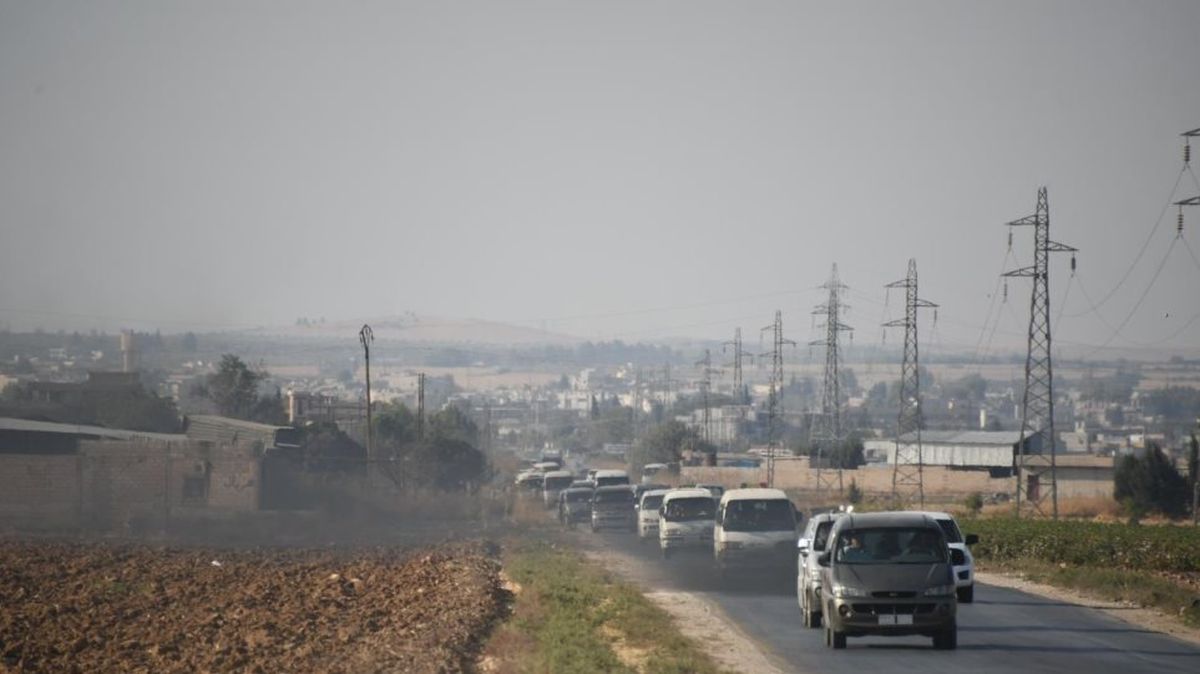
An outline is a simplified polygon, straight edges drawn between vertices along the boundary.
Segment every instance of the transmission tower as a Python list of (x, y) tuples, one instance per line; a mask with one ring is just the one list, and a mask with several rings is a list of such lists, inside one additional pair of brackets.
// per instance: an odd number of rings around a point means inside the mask
[(704, 358), (696, 362), (696, 366), (702, 366), (702, 377), (700, 385), (703, 407), (703, 439), (706, 444), (712, 445), (710, 394), (712, 380), (711, 375), (719, 371), (712, 368), (711, 353), (709, 349), (705, 349)]
[[(842, 310), (848, 306), (841, 302), (841, 293), (848, 288), (840, 282), (836, 262), (832, 268), (830, 279), (820, 287), (828, 291), (828, 301), (814, 308), (813, 315), (824, 316), (825, 322), (817, 327), (825, 329), (825, 339), (811, 342), (811, 346), (824, 346), (826, 358), (823, 381), (821, 410), (810, 429), (810, 441), (816, 448), (816, 479), (818, 492), (824, 492), (833, 488), (833, 481), (823, 466), (825, 456), (841, 448), (844, 437), (841, 421), (841, 382), (839, 337), (841, 333), (851, 331), (851, 327), (842, 323), (840, 317)], [(843, 477), (840, 461), (836, 473), (837, 489), (840, 493), (843, 489)]]
[(915, 259), (909, 259), (906, 279), (886, 284), (886, 288), (905, 288), (905, 319), (886, 322), (884, 327), (903, 327), (905, 331), (903, 360), (900, 384), (900, 409), (898, 418), (892, 481), (892, 499), (896, 504), (918, 502), (924, 509), (923, 472), (923, 459), (921, 439), (922, 416), (919, 382), (918, 331), (917, 313), (920, 308), (936, 308), (937, 304), (918, 298), (918, 277)]
[(735, 336), (733, 341), (724, 342), (722, 346), (723, 353), (728, 347), (732, 347), (733, 357), (733, 383), (734, 399), (737, 404), (746, 404), (749, 400), (744, 386), (742, 361), (744, 357), (754, 358), (752, 354), (744, 350), (742, 346), (742, 340), (741, 327), (735, 329)]
[(1021, 516), (1023, 505), (1042, 515), (1046, 514), (1047, 501), (1054, 520), (1058, 515), (1056, 476), (1054, 409), (1051, 354), (1051, 322), (1048, 263), (1051, 252), (1071, 252), (1073, 269), (1075, 248), (1051, 241), (1049, 237), (1050, 223), (1047, 190), (1044, 186), (1038, 190), (1036, 214), (1008, 223), (1009, 227), (1030, 226), (1034, 228), (1034, 265), (1006, 272), (1004, 277), (1029, 277), (1033, 278), (1022, 412), (1022, 422), (1016, 469), (1016, 516)]
[(772, 364), (768, 401), (767, 456), (767, 487), (774, 487), (776, 453), (779, 442), (779, 429), (782, 425), (784, 376), (783, 367), (783, 345), (795, 346), (796, 342), (783, 338), (782, 311), (777, 310), (772, 324), (762, 328), (761, 332), (773, 331), (772, 350), (761, 355), (765, 357), (770, 356)]

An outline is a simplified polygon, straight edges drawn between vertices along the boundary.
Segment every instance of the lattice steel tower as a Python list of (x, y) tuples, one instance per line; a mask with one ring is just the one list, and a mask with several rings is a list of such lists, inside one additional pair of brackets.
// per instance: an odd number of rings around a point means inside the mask
[(777, 310), (772, 324), (762, 328), (762, 332), (771, 331), (773, 335), (772, 344), (772, 351), (762, 354), (763, 358), (770, 355), (772, 364), (768, 399), (767, 458), (767, 485), (773, 488), (775, 472), (775, 459), (783, 413), (783, 389), (784, 383), (783, 360), (783, 345), (795, 346), (795, 342), (784, 338), (783, 333), (782, 312)]
[(721, 350), (726, 351), (728, 347), (732, 347), (733, 353), (733, 387), (735, 404), (743, 405), (749, 401), (745, 391), (743, 375), (743, 357), (753, 355), (743, 349), (741, 327), (735, 329), (735, 336), (733, 341), (724, 342)]
[(1022, 423), (1016, 468), (1016, 516), (1021, 516), (1023, 506), (1045, 516), (1047, 502), (1054, 519), (1058, 516), (1056, 484), (1056, 454), (1051, 349), (1051, 321), (1048, 264), (1050, 252), (1076, 252), (1076, 248), (1051, 241), (1049, 237), (1050, 223), (1047, 190), (1043, 187), (1038, 190), (1036, 214), (1007, 223), (1009, 227), (1030, 226), (1034, 228), (1034, 262), (1032, 266), (1006, 272), (1004, 277), (1029, 277), (1033, 278), (1022, 412)]
[[(823, 492), (833, 487), (833, 480), (823, 466), (824, 455), (840, 448), (844, 438), (841, 420), (841, 384), (839, 334), (853, 330), (839, 320), (841, 312), (846, 307), (841, 300), (841, 293), (848, 288), (840, 282), (836, 262), (832, 268), (830, 279), (820, 287), (828, 291), (828, 300), (814, 309), (813, 314), (825, 316), (825, 322), (817, 328), (824, 328), (826, 334), (824, 339), (811, 342), (810, 346), (824, 346), (826, 357), (823, 382), (821, 411), (810, 428), (810, 441), (817, 449), (817, 466), (816, 479), (818, 492)], [(838, 492), (843, 490), (842, 471), (839, 463), (836, 474)]]
[(884, 327), (901, 327), (905, 329), (904, 351), (900, 383), (899, 400), (900, 407), (898, 418), (892, 481), (892, 500), (898, 504), (917, 502), (924, 508), (923, 473), (923, 458), (921, 440), (922, 415), (919, 383), (918, 308), (936, 308), (937, 304), (918, 298), (918, 277), (915, 259), (909, 259), (906, 279), (886, 284), (886, 288), (905, 288), (905, 318), (884, 323)]
[(702, 438), (707, 445), (712, 445), (711, 430), (710, 395), (711, 383), (711, 375), (714, 371), (711, 366), (711, 353), (709, 349), (705, 349), (703, 359), (694, 363), (698, 366), (702, 366), (702, 378), (700, 384), (703, 408), (702, 417), (703, 429)]

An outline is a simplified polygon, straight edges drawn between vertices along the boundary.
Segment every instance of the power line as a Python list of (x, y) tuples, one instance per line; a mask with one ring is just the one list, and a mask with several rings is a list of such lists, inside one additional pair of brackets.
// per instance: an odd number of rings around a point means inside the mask
[[(840, 298), (847, 287), (841, 283), (835, 262), (828, 281), (820, 287), (828, 291), (827, 301), (814, 309), (813, 314), (825, 317), (825, 323), (820, 326), (826, 333), (824, 339), (809, 343), (813, 346), (824, 346), (826, 356), (823, 381), (821, 411), (814, 424), (810, 425), (810, 443), (816, 446), (816, 479), (818, 491), (823, 493), (832, 487), (832, 482), (823, 466), (825, 455), (841, 448), (844, 439), (841, 416), (841, 384), (839, 339), (842, 332), (848, 332), (853, 329), (840, 321), (840, 314), (846, 307)], [(843, 491), (843, 476), (840, 460), (837, 471), (837, 488), (839, 493)]]

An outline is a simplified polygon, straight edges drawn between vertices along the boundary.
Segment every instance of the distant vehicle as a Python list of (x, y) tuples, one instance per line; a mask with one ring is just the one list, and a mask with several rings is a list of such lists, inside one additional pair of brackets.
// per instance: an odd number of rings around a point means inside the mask
[(619, 485), (598, 486), (593, 493), (591, 503), (591, 528), (593, 532), (608, 528), (624, 529), (631, 532), (636, 531), (636, 525), (633, 494), (632, 490), (626, 485)]
[(532, 469), (545, 473), (560, 470), (561, 464), (556, 461), (542, 461), (534, 464)]
[(558, 515), (560, 523), (569, 528), (573, 528), (577, 523), (590, 521), (591, 515), (591, 502), (593, 491), (592, 486), (578, 487), (573, 486), (559, 492)]
[(819, 554), (825, 551), (830, 531), (835, 522), (844, 513), (832, 512), (814, 515), (809, 520), (797, 543), (798, 554), (797, 569), (797, 597), (802, 615), (802, 622), (806, 627), (817, 628), (821, 626), (820, 576), (821, 568), (817, 561)]
[(639, 500), (642, 494), (648, 491), (655, 490), (669, 490), (671, 487), (665, 484), (649, 483), (642, 483), (644, 484), (633, 485), (632, 487), (635, 497), (635, 501)]
[(659, 539), (661, 555), (664, 559), (668, 559), (678, 551), (690, 549), (707, 552), (711, 549), (717, 502), (713, 498), (711, 492), (705, 489), (692, 488), (670, 490), (664, 496), (659, 511)]
[(942, 529), (946, 537), (955, 574), (957, 590), (957, 598), (960, 603), (973, 603), (974, 579), (973, 557), (968, 546), (976, 544), (979, 540), (977, 535), (971, 534), (963, 535), (960, 530), (953, 516), (944, 512), (925, 512), (921, 513), (933, 519)]
[(544, 478), (543, 474), (539, 472), (528, 471), (518, 474), (516, 481), (516, 485), (518, 489), (518, 493), (524, 496), (541, 495), (542, 486)]
[(597, 470), (593, 478), (597, 488), (618, 485), (629, 485), (630, 481), (627, 473), (623, 470)]
[(713, 532), (713, 554), (718, 570), (723, 578), (730, 570), (742, 568), (794, 571), (796, 539), (799, 532), (794, 506), (782, 490), (774, 489), (750, 488), (729, 490), (720, 499)]
[(957, 603), (955, 579), (943, 528), (924, 513), (889, 512), (864, 514), (848, 513), (838, 519), (831, 529), (827, 549), (816, 557), (821, 569), (821, 600), (826, 644), (835, 649), (845, 649), (847, 637), (869, 635), (919, 635), (932, 637), (935, 649), (951, 650), (957, 647)]
[(658, 539), (659, 517), (659, 512), (664, 496), (668, 493), (667, 489), (644, 490), (638, 501), (637, 515), (639, 540)]
[(546, 508), (550, 508), (556, 506), (558, 502), (558, 493), (569, 486), (574, 480), (573, 475), (568, 471), (552, 471), (544, 474), (543, 485), (543, 501)]
[(723, 496), (725, 492), (725, 486), (718, 484), (697, 484), (695, 487), (709, 490), (712, 494), (714, 499), (719, 501)]
[(642, 468), (642, 472), (641, 482), (645, 484), (653, 483), (658, 475), (668, 472), (668, 465), (664, 463), (647, 463)]

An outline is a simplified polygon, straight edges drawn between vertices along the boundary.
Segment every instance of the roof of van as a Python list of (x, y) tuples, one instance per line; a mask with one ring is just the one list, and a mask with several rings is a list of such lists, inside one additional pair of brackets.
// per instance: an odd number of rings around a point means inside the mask
[(699, 497), (712, 498), (712, 493), (706, 489), (698, 488), (683, 488), (668, 490), (664, 497), (664, 502), (666, 501), (684, 498), (695, 498)]
[(838, 526), (843, 529), (848, 528), (877, 528), (936, 526), (932, 519), (926, 513), (914, 512), (878, 512), (876, 513), (848, 513), (838, 520)]
[(648, 496), (655, 496), (668, 494), (671, 490), (667, 489), (655, 489), (644, 491), (641, 495), (642, 499)]
[(770, 488), (741, 488), (725, 491), (722, 500), (723, 503), (733, 500), (788, 500), (787, 496), (782, 490)]
[(595, 472), (595, 476), (597, 479), (603, 477), (628, 477), (627, 471), (615, 469), (602, 469)]
[(598, 487), (594, 490), (597, 492), (601, 492), (608, 493), (618, 491), (624, 491), (630, 493), (632, 496), (632, 490), (629, 485), (608, 485)]
[(934, 519), (944, 520), (949, 519), (953, 520), (955, 518), (950, 514), (945, 512), (927, 511), (910, 511), (915, 514), (919, 514), (927, 516)]

